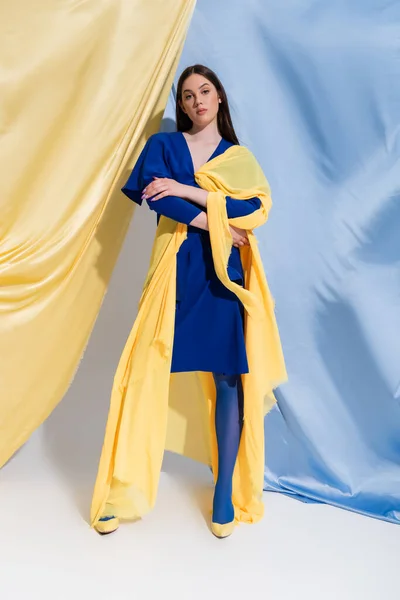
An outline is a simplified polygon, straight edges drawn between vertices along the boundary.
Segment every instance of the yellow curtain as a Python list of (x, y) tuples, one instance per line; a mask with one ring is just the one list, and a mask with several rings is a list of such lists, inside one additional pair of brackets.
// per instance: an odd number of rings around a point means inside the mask
[(83, 2), (65, 2), (16, 0), (0, 7), (0, 51), (3, 79), (0, 109), (0, 160), (2, 166), (0, 204), (0, 467), (4, 464), (51, 412), (64, 395), (72, 379), (94, 324), (132, 214), (132, 207), (119, 191), (146, 138), (158, 129), (196, 0), (87, 0)]

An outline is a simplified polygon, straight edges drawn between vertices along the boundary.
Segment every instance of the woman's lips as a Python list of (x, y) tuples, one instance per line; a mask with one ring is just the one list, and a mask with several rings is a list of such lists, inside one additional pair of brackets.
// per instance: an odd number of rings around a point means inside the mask
[(205, 113), (206, 111), (207, 113), (207, 109), (201, 109), (197, 111), (197, 115), (198, 114), (200, 115)]

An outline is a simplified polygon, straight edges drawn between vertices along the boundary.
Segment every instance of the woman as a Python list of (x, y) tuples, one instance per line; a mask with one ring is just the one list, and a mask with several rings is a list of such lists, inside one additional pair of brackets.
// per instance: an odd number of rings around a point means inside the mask
[[(157, 214), (158, 229), (150, 267), (142, 296), (138, 318), (124, 352), (114, 386), (117, 407), (110, 411), (105, 443), (92, 508), (92, 524), (99, 533), (109, 533), (118, 527), (119, 519), (141, 516), (153, 505), (162, 455), (160, 440), (164, 435), (164, 401), (158, 403), (158, 409), (148, 409), (153, 397), (165, 396), (163, 391), (156, 391), (154, 382), (168, 363), (169, 373), (211, 373), (215, 387), (215, 400), (210, 410), (213, 431), (216, 438), (213, 471), (216, 475), (211, 530), (218, 538), (226, 537), (232, 533), (236, 520), (256, 521), (261, 515), (259, 500), (252, 497), (260, 493), (260, 465), (264, 458), (260, 434), (263, 415), (258, 401), (257, 416), (249, 403), (246, 461), (250, 460), (250, 468), (238, 486), (251, 488), (250, 492), (236, 492), (236, 507), (232, 498), (233, 476), (242, 434), (245, 397), (242, 378), (248, 374), (247, 388), (258, 398), (271, 391), (271, 386), (284, 381), (286, 377), (272, 306), (252, 230), (234, 224), (261, 223), (266, 220), (270, 203), (268, 184), (251, 154), (236, 151), (239, 143), (232, 124), (226, 93), (216, 74), (202, 64), (186, 68), (178, 81), (176, 114), (177, 132), (154, 134), (148, 141), (122, 191), (140, 205), (144, 199)], [(264, 337), (269, 337), (277, 367), (270, 369), (266, 386), (256, 374), (250, 376), (246, 344), (246, 312), (263, 313), (254, 319), (270, 328)], [(251, 196), (241, 186), (238, 177), (242, 166), (246, 173), (241, 180), (250, 179), (249, 170), (254, 170), (254, 180), (259, 181), (260, 194)], [(175, 280), (173, 330), (168, 338), (168, 305), (172, 292), (171, 278)], [(254, 486), (250, 455), (257, 446), (258, 482)], [(151, 311), (156, 314), (155, 304), (161, 294), (163, 298), (159, 305), (153, 337), (150, 332)], [(129, 453), (144, 453), (140, 464), (125, 466), (132, 459)], [(255, 334), (251, 353), (262, 355), (261, 347)], [(156, 458), (148, 467), (143, 467), (150, 448)], [(140, 361), (151, 345), (153, 352), (141, 368)], [(156, 374), (149, 371), (149, 360), (160, 365)], [(204, 172), (201, 186), (201, 172), (209, 166), (216, 166), (215, 173)], [(233, 184), (234, 198), (226, 193), (235, 177), (238, 182)], [(141, 447), (136, 440), (147, 427)], [(158, 433), (152, 422), (162, 420)], [(252, 289), (244, 290), (246, 280), (251, 282)], [(141, 504), (140, 496), (146, 496), (145, 509)], [(247, 272), (243, 269), (242, 256), (247, 263)], [(149, 386), (147, 395), (143, 393), (144, 384)], [(147, 332), (150, 342), (143, 341)], [(136, 408), (126, 408), (130, 402)], [(258, 267), (258, 274), (250, 275)], [(142, 472), (147, 468), (151, 475)], [(151, 301), (151, 285), (154, 289)]]

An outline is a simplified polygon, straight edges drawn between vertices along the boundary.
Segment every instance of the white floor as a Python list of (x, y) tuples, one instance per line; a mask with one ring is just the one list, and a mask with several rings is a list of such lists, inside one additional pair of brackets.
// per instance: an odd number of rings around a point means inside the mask
[(0, 600), (68, 599), (146, 599), (159, 597), (179, 599), (266, 598), (285, 600), (291, 598), (313, 600), (400, 600), (398, 568), (400, 552), (400, 530), (397, 526), (324, 505), (310, 505), (273, 493), (265, 493), (266, 513), (263, 522), (252, 526), (241, 525), (227, 540), (218, 540), (210, 533), (206, 521), (212, 493), (210, 473), (205, 467), (173, 455), (166, 455), (156, 509), (141, 522), (122, 525), (115, 534), (100, 537), (86, 523), (95, 471), (89, 475), (78, 469), (75, 474), (52, 452), (49, 436), (41, 429), (31, 440), (0, 472), (0, 510), (2, 517), (0, 552)]
[(400, 551), (400, 530), (397, 526), (324, 505), (308, 505), (278, 494), (265, 494), (266, 515), (258, 525), (238, 527), (231, 538), (220, 541), (211, 535), (206, 521), (212, 497), (211, 474), (205, 467), (171, 455), (166, 456), (156, 509), (145, 519), (135, 524), (125, 524), (113, 535), (102, 537), (91, 530), (87, 523), (90, 502), (104, 431), (113, 376), (124, 344), (133, 322), (151, 245), (154, 216), (150, 211), (140, 211), (135, 229), (131, 227), (84, 357), (66, 397), (31, 439), (0, 472), (0, 600), (57, 600), (72, 599), (145, 600), (159, 597), (177, 600), (259, 600), (400, 600), (400, 579), (398, 574)]

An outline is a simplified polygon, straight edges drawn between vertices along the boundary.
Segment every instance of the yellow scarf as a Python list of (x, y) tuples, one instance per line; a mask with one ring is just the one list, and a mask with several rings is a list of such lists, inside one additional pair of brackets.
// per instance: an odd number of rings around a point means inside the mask
[[(211, 465), (215, 480), (218, 472), (216, 434), (214, 424), (215, 388), (211, 372), (170, 373), (174, 334), (176, 282), (176, 255), (187, 234), (187, 226), (161, 216), (154, 242), (150, 265), (140, 301), (138, 314), (122, 354), (115, 376), (103, 448), (92, 502), (91, 521), (93, 527), (100, 517), (114, 515), (124, 519), (136, 519), (148, 512), (155, 503), (164, 450), (168, 449), (191, 457)], [(244, 398), (244, 424), (233, 480), (233, 499), (236, 521), (256, 522), (263, 514), (262, 494), (264, 471), (264, 416), (276, 401), (272, 390), (287, 379), (283, 355), (274, 312), (274, 303), (269, 291), (256, 239), (251, 230), (266, 222), (271, 204), (269, 185), (257, 161), (248, 149), (235, 145), (207, 163), (194, 176), (200, 187), (208, 191), (207, 212), (214, 267), (221, 282), (238, 296), (245, 308), (245, 338), (249, 373), (242, 375)], [(232, 246), (229, 224), (247, 230), (249, 245), (240, 249), (245, 278), (244, 288), (230, 280), (227, 273), (227, 265)], [(228, 220), (225, 199), (227, 195), (243, 200), (256, 196), (261, 200), (261, 208), (249, 215)]]

